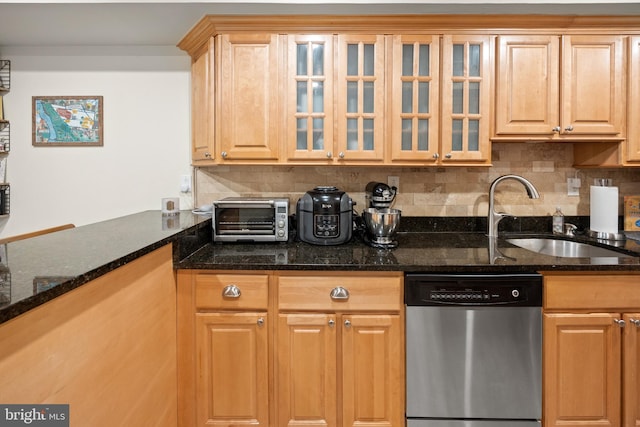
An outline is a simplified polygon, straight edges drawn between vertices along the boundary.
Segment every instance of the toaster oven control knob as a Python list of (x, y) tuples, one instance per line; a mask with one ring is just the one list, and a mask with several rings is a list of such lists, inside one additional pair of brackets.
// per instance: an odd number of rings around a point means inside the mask
[(241, 292), (239, 287), (234, 284), (231, 284), (226, 286), (223, 290), (222, 295), (224, 298), (230, 298), (235, 299), (240, 297), (241, 296)]
[(277, 233), (279, 237), (284, 237), (285, 233), (284, 230), (280, 229)]
[(284, 228), (285, 224), (284, 220), (279, 220), (277, 224), (278, 226), (278, 228)]

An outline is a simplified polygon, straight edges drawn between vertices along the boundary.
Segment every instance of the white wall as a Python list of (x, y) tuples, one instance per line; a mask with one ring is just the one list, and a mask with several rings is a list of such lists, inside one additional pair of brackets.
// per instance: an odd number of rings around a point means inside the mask
[[(44, 50), (33, 48), (12, 48), (9, 53), (4, 48), (2, 58), (12, 60), (11, 90), (4, 100), (6, 117), (11, 123), (11, 150), (8, 158), (7, 179), (11, 186), (11, 213), (9, 219), (0, 219), (0, 238), (68, 223), (78, 226), (150, 209), (160, 209), (161, 197), (181, 197), (181, 209), (192, 208), (192, 193), (180, 194), (180, 175), (191, 175), (190, 158), (190, 59), (179, 51), (172, 55), (148, 53), (142, 55), (130, 48), (113, 48), (69, 47)], [(104, 147), (32, 147), (32, 97), (37, 96), (78, 95), (102, 95), (104, 99)]]

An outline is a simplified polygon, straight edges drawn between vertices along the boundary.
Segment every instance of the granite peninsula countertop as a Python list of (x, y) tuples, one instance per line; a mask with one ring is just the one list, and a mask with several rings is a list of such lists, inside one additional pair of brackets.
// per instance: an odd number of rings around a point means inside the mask
[[(173, 262), (176, 269), (250, 270), (389, 271), (451, 273), (494, 273), (548, 271), (597, 271), (640, 272), (640, 242), (628, 239), (617, 249), (631, 256), (626, 258), (563, 258), (538, 254), (512, 245), (503, 238), (496, 240), (487, 238), (482, 217), (451, 220), (442, 218), (427, 220), (402, 218), (406, 229), (397, 234), (398, 247), (390, 250), (376, 249), (366, 245), (358, 234), (349, 243), (336, 246), (318, 246), (296, 241), (268, 244), (220, 244), (211, 242), (211, 223), (209, 218), (183, 211), (176, 217), (163, 217), (160, 211), (146, 211), (136, 214), (27, 239), (0, 246), (0, 323), (7, 321), (167, 244), (173, 244)], [(523, 227), (505, 222), (505, 238), (527, 234)], [(548, 220), (534, 220), (533, 228), (541, 227), (534, 222)]]

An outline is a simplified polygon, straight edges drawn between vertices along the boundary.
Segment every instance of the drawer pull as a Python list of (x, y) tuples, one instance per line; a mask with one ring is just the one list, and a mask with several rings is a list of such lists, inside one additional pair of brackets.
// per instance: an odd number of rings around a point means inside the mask
[(349, 298), (349, 293), (347, 289), (340, 286), (333, 288), (331, 292), (330, 291), (330, 296), (332, 300), (348, 300)]
[(242, 295), (241, 294), (240, 288), (235, 285), (236, 284), (226, 285), (222, 292), (222, 296), (225, 298), (238, 298)]
[(637, 327), (640, 327), (640, 320), (632, 318), (631, 317), (630, 322), (633, 324)]
[(265, 321), (263, 317), (260, 317), (259, 319), (258, 317), (257, 324), (260, 328), (261, 327), (263, 326)]
[(344, 321), (344, 324), (346, 328), (350, 328), (351, 326), (351, 321), (347, 319), (347, 320)]
[(330, 319), (328, 322), (329, 327), (334, 327), (335, 325), (335, 321), (334, 319)]
[(614, 322), (619, 326), (622, 328), (623, 327), (625, 327), (626, 322), (624, 320), (618, 319), (614, 319)]

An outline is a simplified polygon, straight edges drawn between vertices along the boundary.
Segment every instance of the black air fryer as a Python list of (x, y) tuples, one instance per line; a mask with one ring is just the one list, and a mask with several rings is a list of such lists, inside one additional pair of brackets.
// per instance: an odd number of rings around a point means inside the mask
[(301, 241), (317, 245), (336, 245), (348, 242), (352, 238), (353, 222), (353, 201), (346, 193), (332, 186), (319, 186), (307, 192), (297, 201), (297, 231), (298, 237)]

